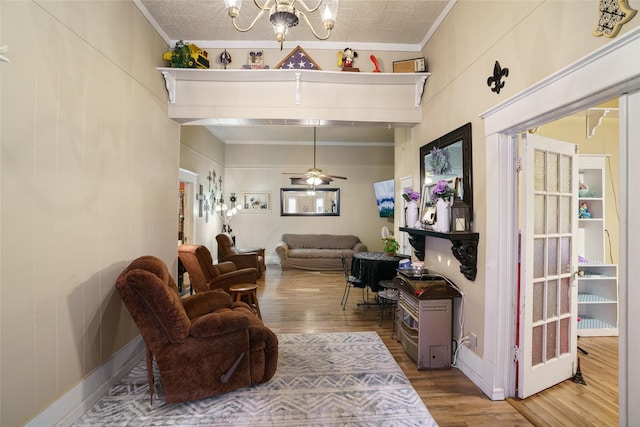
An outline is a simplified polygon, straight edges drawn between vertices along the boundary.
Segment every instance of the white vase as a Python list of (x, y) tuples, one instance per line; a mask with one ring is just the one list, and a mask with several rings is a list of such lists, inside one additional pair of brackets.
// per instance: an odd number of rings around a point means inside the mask
[(436, 223), (434, 226), (434, 230), (438, 232), (446, 233), (450, 232), (450, 224), (451, 206), (449, 202), (441, 198), (437, 200), (436, 207)]
[(406, 212), (406, 227), (415, 228), (418, 221), (418, 206), (415, 201), (411, 201), (407, 203)]

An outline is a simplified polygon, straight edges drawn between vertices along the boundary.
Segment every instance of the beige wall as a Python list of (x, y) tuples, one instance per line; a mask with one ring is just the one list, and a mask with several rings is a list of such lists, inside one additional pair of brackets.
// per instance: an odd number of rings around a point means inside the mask
[[(223, 188), (227, 186), (224, 176), (224, 167), (225, 145), (203, 126), (181, 126), (180, 147), (180, 167), (198, 175), (196, 192), (199, 192), (199, 186), (202, 185), (204, 195), (210, 196), (212, 190), (217, 199), (219, 192), (214, 184), (207, 179), (215, 173), (216, 181), (223, 176)], [(220, 215), (216, 214), (212, 215), (210, 210), (208, 219), (204, 214), (200, 218), (199, 213), (195, 213), (195, 238), (191, 243), (204, 244), (210, 251), (214, 259), (217, 259), (217, 244), (214, 236), (221, 231), (222, 223)], [(196, 209), (199, 202), (194, 201)], [(229, 196), (225, 189), (225, 197)]]
[[(401, 140), (396, 148), (396, 154), (404, 153), (402, 160), (396, 160), (395, 179), (409, 175), (419, 177), (418, 151), (421, 146), (467, 122), (472, 122), (473, 136), (474, 230), (480, 233), (478, 252), (478, 277), (473, 283), (467, 280), (458, 272), (459, 264), (451, 254), (449, 241), (427, 237), (426, 265), (448, 276), (465, 291), (465, 333), (477, 333), (479, 345), (476, 354), (482, 358), (487, 328), (485, 321), (491, 315), (484, 308), (484, 293), (486, 286), (495, 286), (484, 281), (486, 242), (492, 237), (485, 234), (485, 210), (492, 197), (500, 197), (483, 187), (487, 167), (492, 167), (493, 159), (486, 159), (483, 123), (479, 116), (482, 112), (514, 95), (608, 42), (607, 38), (591, 36), (597, 19), (596, 4), (586, 8), (581, 1), (520, 1), (516, 2), (494, 1), (458, 1), (440, 28), (428, 42), (423, 51), (432, 74), (427, 82), (423, 99), (423, 122), (411, 130), (411, 139)], [(492, 75), (495, 60), (510, 70), (501, 94), (493, 93), (487, 85), (487, 78)], [(481, 380), (492, 384), (491, 360), (470, 361)], [(638, 25), (640, 20), (635, 19), (622, 28), (621, 34)]]
[(86, 377), (138, 333), (113, 286), (118, 273), (135, 257), (146, 254), (158, 255), (176, 272), (176, 207), (179, 126), (167, 118), (166, 93), (162, 79), (155, 69), (166, 45), (130, 1), (42, 1), (1, 1), (1, 43), (9, 46), (11, 63), (1, 63), (1, 131), (0, 318), (1, 322), (0, 381), (1, 385), (0, 426), (14, 426), (25, 422)]
[(347, 177), (347, 180), (335, 179), (327, 188), (340, 188), (340, 215), (336, 217), (280, 217), (280, 187), (291, 187), (289, 176), (281, 172), (304, 172), (313, 165), (313, 145), (230, 145), (226, 146), (226, 179), (225, 198), (231, 190), (240, 196), (244, 192), (269, 192), (271, 196), (271, 213), (254, 213), (240, 212), (231, 222), (239, 247), (265, 247), (267, 257), (276, 260), (275, 248), (283, 233), (320, 233), (357, 235), (372, 250), (382, 250), (380, 231), (383, 225), (392, 228), (391, 220), (379, 218), (373, 190), (373, 182), (393, 178), (393, 147), (362, 147), (330, 145), (317, 145), (317, 164), (325, 173)]

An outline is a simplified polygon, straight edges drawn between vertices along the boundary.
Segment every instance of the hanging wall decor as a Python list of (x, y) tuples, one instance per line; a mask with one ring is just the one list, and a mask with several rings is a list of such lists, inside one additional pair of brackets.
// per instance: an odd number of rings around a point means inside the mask
[[(499, 95), (501, 89), (504, 87), (505, 83), (504, 81), (501, 81), (503, 77), (508, 77), (509, 72), (509, 68), (502, 68), (497, 60), (494, 65), (493, 75), (487, 78), (487, 85), (490, 86), (492, 91)], [(492, 88), (492, 83), (494, 85)]]
[(597, 37), (602, 36), (612, 38), (616, 36), (620, 30), (622, 26), (633, 18), (637, 11), (628, 6), (628, 0), (599, 0), (599, 18), (595, 29), (592, 34)]

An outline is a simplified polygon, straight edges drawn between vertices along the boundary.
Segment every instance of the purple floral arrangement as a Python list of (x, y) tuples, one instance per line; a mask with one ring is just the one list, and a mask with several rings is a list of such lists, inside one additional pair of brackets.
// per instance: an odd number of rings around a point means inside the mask
[(420, 193), (416, 192), (411, 188), (405, 188), (402, 197), (408, 202), (412, 201), (416, 201), (420, 199)]
[(439, 180), (433, 187), (431, 192), (431, 196), (434, 200), (439, 198), (446, 199), (450, 198), (454, 193), (453, 189), (449, 186), (447, 181), (443, 180)]

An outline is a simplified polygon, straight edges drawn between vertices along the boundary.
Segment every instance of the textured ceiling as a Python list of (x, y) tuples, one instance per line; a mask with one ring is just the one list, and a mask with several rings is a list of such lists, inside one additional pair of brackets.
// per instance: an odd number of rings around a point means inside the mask
[[(327, 41), (318, 41), (303, 22), (288, 31), (286, 49), (291, 49), (301, 43), (307, 48), (341, 50), (346, 46), (358, 49), (419, 52), (433, 32), (453, 5), (456, 0), (340, 0), (335, 28)], [(225, 9), (224, 0), (133, 0), (170, 46), (179, 40), (192, 41), (202, 48), (278, 48), (267, 16), (263, 16), (251, 31), (243, 33), (234, 29)], [(290, 126), (210, 126), (209, 130), (226, 143), (293, 143), (308, 142), (311, 134), (308, 127)], [(318, 133), (318, 144), (342, 142), (350, 144), (367, 143), (393, 143), (393, 130), (379, 127), (329, 127)], [(247, 27), (259, 11), (251, 0), (244, 0), (238, 23), (239, 27)], [(317, 32), (323, 33), (324, 29), (317, 13), (308, 16)], [(306, 0), (308, 6), (316, 6), (316, 0)], [(265, 0), (257, 0), (262, 4)]]

